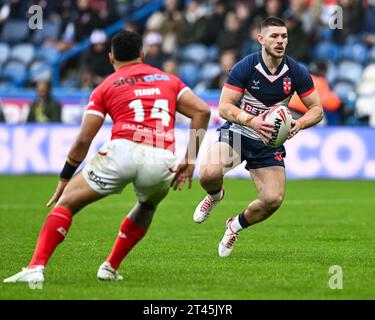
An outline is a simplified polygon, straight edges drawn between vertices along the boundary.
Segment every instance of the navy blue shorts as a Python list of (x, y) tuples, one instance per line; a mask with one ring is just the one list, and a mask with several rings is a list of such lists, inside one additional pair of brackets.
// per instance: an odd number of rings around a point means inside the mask
[(219, 137), (219, 141), (227, 143), (241, 156), (241, 161), (246, 160), (246, 165), (245, 167), (247, 170), (273, 166), (280, 166), (285, 167), (284, 161), (283, 159), (286, 155), (286, 151), (283, 145), (277, 148), (271, 148), (267, 146), (261, 141), (255, 140), (242, 135), (238, 133), (232, 131), (225, 128), (218, 129), (220, 134)]

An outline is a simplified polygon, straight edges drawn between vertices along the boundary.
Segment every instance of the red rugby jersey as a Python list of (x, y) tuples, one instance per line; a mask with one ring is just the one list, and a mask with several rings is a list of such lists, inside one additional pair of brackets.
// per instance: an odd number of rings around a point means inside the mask
[(150, 144), (160, 148), (168, 149), (174, 151), (174, 130), (176, 107), (177, 101), (183, 92), (189, 88), (177, 77), (143, 63), (136, 63), (122, 67), (105, 79), (92, 93), (85, 114), (94, 114), (104, 118), (108, 113), (113, 121), (112, 135), (111, 139), (119, 139), (124, 138), (136, 142), (140, 142)]

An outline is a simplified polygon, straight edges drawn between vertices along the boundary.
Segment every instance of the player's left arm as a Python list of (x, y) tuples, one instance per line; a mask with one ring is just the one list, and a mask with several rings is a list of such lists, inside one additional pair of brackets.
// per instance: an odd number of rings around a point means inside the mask
[(315, 88), (314, 91), (305, 97), (301, 97), (301, 100), (308, 110), (302, 117), (296, 120), (292, 119), (292, 128), (289, 134), (289, 139), (299, 132), (300, 130), (308, 128), (313, 126), (320, 122), (323, 118), (323, 108), (320, 99), (319, 94)]
[(78, 167), (85, 158), (91, 145), (92, 141), (101, 127), (104, 121), (104, 119), (96, 115), (86, 114), (82, 122), (79, 133), (74, 142), (68, 154), (67, 159), (63, 168), (60, 174), (60, 179), (57, 187), (55, 192), (47, 204), (48, 207), (59, 199), (63, 192), (63, 191)]

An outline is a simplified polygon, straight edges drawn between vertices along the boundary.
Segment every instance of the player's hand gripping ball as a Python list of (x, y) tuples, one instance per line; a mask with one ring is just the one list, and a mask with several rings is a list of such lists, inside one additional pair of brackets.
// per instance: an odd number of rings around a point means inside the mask
[(290, 112), (287, 107), (281, 106), (274, 106), (269, 112), (265, 118), (265, 121), (273, 124), (274, 126), (273, 131), (271, 135), (271, 140), (263, 142), (268, 146), (274, 148), (276, 148), (280, 146), (287, 140), (289, 132), (291, 128), (292, 116)]

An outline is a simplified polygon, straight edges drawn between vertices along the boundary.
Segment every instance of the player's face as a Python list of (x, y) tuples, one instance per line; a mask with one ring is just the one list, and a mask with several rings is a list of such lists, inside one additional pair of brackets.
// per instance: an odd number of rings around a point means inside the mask
[(264, 29), (260, 35), (258, 36), (258, 40), (268, 54), (274, 58), (281, 58), (284, 56), (288, 40), (287, 30), (286, 27), (271, 26)]

